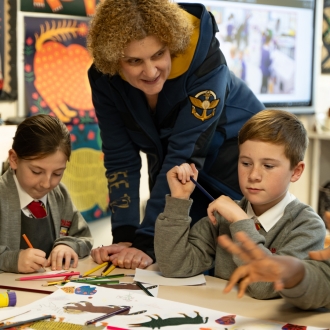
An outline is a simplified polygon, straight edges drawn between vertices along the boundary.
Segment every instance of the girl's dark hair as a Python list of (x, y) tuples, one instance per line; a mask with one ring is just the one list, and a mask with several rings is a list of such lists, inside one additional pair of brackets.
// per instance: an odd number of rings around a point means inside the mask
[(12, 149), (16, 152), (17, 156), (22, 159), (40, 159), (48, 156), (54, 153), (58, 150), (60, 150), (66, 155), (69, 161), (71, 153), (71, 145), (70, 134), (66, 126), (57, 118), (47, 115), (39, 114), (41, 115), (36, 115), (26, 118), (23, 122), (18, 125), (13, 141)]

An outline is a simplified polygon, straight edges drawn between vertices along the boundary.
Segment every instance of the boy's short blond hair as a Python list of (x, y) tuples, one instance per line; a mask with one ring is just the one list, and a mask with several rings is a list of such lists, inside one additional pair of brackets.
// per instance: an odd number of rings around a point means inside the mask
[(136, 40), (141, 40), (148, 36), (156, 36), (162, 43), (168, 47), (172, 56), (183, 53), (189, 45), (191, 35), (194, 27), (187, 17), (184, 11), (175, 3), (165, 0), (105, 0), (97, 6), (96, 13), (90, 24), (89, 33), (87, 39), (87, 47), (94, 61), (96, 68), (103, 73), (113, 75), (119, 73), (119, 60), (123, 56), (125, 48), (129, 42)]
[(239, 132), (238, 139), (239, 146), (248, 140), (252, 140), (272, 143), (278, 145), (283, 145), (285, 148), (285, 156), (290, 160), (291, 170), (301, 161), (303, 161), (304, 157), (309, 141), (305, 127), (295, 115), (289, 112), (281, 110), (276, 110), (268, 109), (260, 112), (251, 117), (243, 126)]

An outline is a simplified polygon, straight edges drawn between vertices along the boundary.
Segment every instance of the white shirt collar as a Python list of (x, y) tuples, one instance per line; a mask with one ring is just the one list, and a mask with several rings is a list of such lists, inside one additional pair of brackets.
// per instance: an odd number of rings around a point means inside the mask
[[(288, 191), (283, 199), (273, 207), (257, 217), (260, 223), (266, 232), (268, 232), (279, 220), (283, 215), (286, 207), (292, 201), (297, 198)], [(247, 209), (247, 214), (249, 218), (256, 216), (254, 212), (250, 203), (251, 202), (248, 202)]]
[[(30, 195), (25, 192), (19, 183), (15, 173), (13, 173), (13, 177), (17, 188), (20, 202), (20, 207), (21, 209), (25, 209), (27, 206), (29, 204), (34, 200)], [(40, 200), (44, 203), (45, 207), (47, 207), (47, 193), (46, 195), (39, 199)]]

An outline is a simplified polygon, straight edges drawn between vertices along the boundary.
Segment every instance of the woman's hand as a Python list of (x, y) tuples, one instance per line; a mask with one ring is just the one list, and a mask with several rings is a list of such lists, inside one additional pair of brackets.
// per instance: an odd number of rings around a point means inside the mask
[(179, 166), (176, 166), (167, 172), (167, 179), (171, 193), (171, 197), (182, 199), (189, 199), (191, 194), (195, 188), (195, 184), (189, 179), (192, 177), (197, 181), (198, 172), (194, 164), (189, 164), (185, 163)]
[(20, 251), (18, 261), (18, 271), (21, 273), (30, 273), (38, 271), (41, 268), (47, 265), (46, 254), (44, 251), (37, 249), (31, 248), (27, 248), (29, 249), (22, 250)]
[(66, 270), (70, 268), (70, 266), (74, 268), (76, 268), (78, 264), (78, 256), (76, 252), (70, 247), (66, 245), (63, 244), (59, 244), (52, 250), (48, 259), (47, 267), (48, 266), (50, 266), (52, 270), (60, 270), (64, 269)]
[(127, 244), (123, 243), (119, 243), (101, 247), (92, 250), (91, 255), (93, 259), (96, 263), (100, 264), (107, 261), (111, 261), (113, 265), (121, 268), (132, 269), (141, 268), (143, 269), (151, 265), (154, 261), (149, 256), (142, 251), (135, 248), (127, 247)]

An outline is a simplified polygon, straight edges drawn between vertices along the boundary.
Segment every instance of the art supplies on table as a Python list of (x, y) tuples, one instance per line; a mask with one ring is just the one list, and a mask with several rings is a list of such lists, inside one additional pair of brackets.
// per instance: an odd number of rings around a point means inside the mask
[[(86, 322), (94, 321), (101, 316), (102, 320), (94, 322), (95, 327), (100, 326), (104, 329), (130, 329), (134, 328), (149, 329), (156, 329), (177, 330), (186, 330), (215, 329), (219, 330), (232, 329), (239, 330), (264, 329), (271, 330), (294, 329), (316, 330), (320, 328), (294, 324), (250, 318), (196, 306), (139, 294), (135, 291), (123, 290), (118, 293), (118, 290), (81, 284), (72, 282), (67, 284), (50, 295), (25, 306), (31, 312), (10, 319), (10, 322), (17, 322), (29, 320), (45, 315), (54, 314), (55, 319), (51, 321), (54, 330), (57, 322), (76, 324), (84, 326)], [(108, 314), (117, 312), (109, 318), (103, 318)], [(117, 313), (126, 305), (128, 310)], [(18, 312), (20, 308), (16, 307)]]
[(0, 307), (5, 307), (16, 306), (17, 299), (16, 294), (14, 291), (9, 291), (5, 292), (0, 292)]
[(73, 276), (79, 276), (80, 274), (80, 272), (71, 271), (69, 272), (64, 272), (52, 274), (45, 274), (28, 276), (22, 277), (15, 279), (17, 281), (21, 281), (36, 280), (50, 278), (64, 277), (66, 279), (70, 278)]
[(83, 274), (83, 277), (85, 277), (99, 270), (100, 269), (108, 266), (108, 262), (103, 262), (105, 263), (100, 264), (88, 271)]
[(153, 297), (153, 294), (140, 282), (136, 281), (135, 283), (136, 283), (138, 287), (142, 289), (146, 294)]

